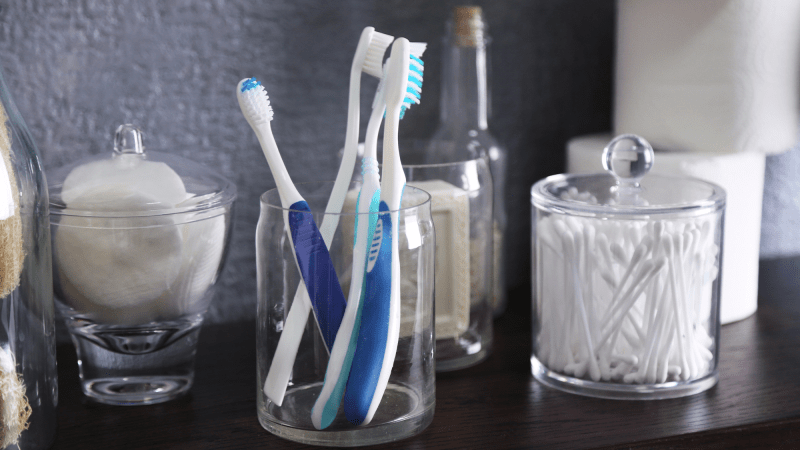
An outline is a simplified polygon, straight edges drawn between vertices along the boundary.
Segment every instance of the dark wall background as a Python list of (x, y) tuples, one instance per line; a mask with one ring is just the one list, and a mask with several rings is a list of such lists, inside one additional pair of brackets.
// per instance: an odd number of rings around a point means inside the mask
[[(111, 151), (113, 131), (120, 123), (135, 123), (144, 129), (147, 148), (176, 153), (217, 168), (239, 186), (233, 248), (210, 314), (210, 320), (225, 321), (252, 317), (255, 313), (255, 275), (254, 236), (260, 194), (274, 185), (254, 135), (240, 113), (233, 90), (240, 78), (256, 75), (267, 87), (275, 112), (273, 130), (294, 181), (334, 178), (338, 167), (337, 151), (343, 144), (351, 59), (362, 28), (368, 25), (387, 33), (429, 43), (422, 104), (404, 119), (401, 134), (405, 137), (426, 138), (432, 134), (438, 121), (441, 41), (450, 7), (463, 2), (410, 0), (340, 1), (305, 0), (109, 1), (10, 0), (0, 2), (0, 56), (8, 84), (40, 150), (47, 171), (91, 154)], [(496, 0), (474, 2), (483, 7), (492, 37), (493, 134), (508, 147), (511, 164), (507, 188), (510, 211), (509, 281), (513, 287), (529, 283), (529, 187), (541, 177), (564, 171), (564, 144), (572, 136), (611, 129), (615, 5), (614, 0)], [(370, 105), (376, 83), (362, 82), (362, 111)], [(777, 245), (775, 252), (785, 251), (787, 245)]]

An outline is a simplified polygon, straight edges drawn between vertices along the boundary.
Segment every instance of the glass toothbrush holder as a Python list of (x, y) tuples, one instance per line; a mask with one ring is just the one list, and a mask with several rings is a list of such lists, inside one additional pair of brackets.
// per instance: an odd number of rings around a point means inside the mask
[[(343, 406), (339, 407), (331, 424), (323, 429), (316, 429), (311, 420), (312, 409), (324, 385), (329, 358), (329, 352), (317, 325), (314, 311), (301, 319), (302, 337), (288, 357), (276, 356), (279, 343), (287, 332), (293, 308), (302, 308), (301, 300), (294, 300), (302, 281), (283, 215), (289, 211), (282, 207), (278, 191), (274, 189), (261, 195), (261, 211), (256, 238), (258, 291), (257, 334), (257, 414), (261, 425), (273, 434), (290, 440), (314, 445), (337, 446), (357, 446), (379, 444), (398, 440), (420, 433), (432, 422), (435, 402), (433, 295), (433, 272), (435, 241), (429, 194), (408, 184), (404, 190), (401, 208), (397, 211), (401, 284), (400, 325), (397, 349), (385, 391), (370, 423), (356, 426), (348, 421)], [(329, 247), (329, 252), (344, 295), (349, 292), (353, 260), (354, 232), (356, 224), (380, 213), (356, 213), (356, 202), (360, 186), (357, 182), (351, 185), (340, 214), (324, 214), (324, 210), (333, 187), (329, 182), (297, 183), (298, 190), (310, 206), (315, 223), (319, 226), (326, 220), (339, 220)], [(264, 389), (269, 372), (279, 370), (288, 363), (292, 371), (281, 387), (287, 387), (281, 398), (269, 398)], [(365, 302), (375, 301), (368, 291), (363, 297)], [(372, 325), (362, 321), (359, 330)]]

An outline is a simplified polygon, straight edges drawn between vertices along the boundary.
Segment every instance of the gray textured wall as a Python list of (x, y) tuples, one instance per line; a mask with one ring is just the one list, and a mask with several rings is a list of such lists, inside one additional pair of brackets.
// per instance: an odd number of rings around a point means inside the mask
[[(254, 233), (260, 193), (274, 185), (255, 138), (240, 113), (232, 89), (245, 76), (258, 76), (267, 86), (276, 113), (273, 130), (294, 180), (334, 179), (338, 162), (335, 151), (343, 145), (349, 70), (353, 52), (362, 27), (369, 25), (388, 33), (430, 43), (422, 104), (407, 116), (400, 131), (406, 137), (428, 137), (433, 133), (438, 115), (441, 40), (445, 20), (454, 1), (347, 0), (328, 3), (320, 0), (95, 1), (13, 0), (0, 2), (0, 56), (8, 83), (40, 149), (47, 170), (92, 154), (110, 151), (113, 131), (118, 124), (132, 122), (144, 128), (147, 148), (176, 153), (218, 168), (238, 185), (239, 192), (233, 248), (210, 314), (212, 320), (237, 320), (255, 315)], [(511, 224), (510, 236), (520, 244), (511, 246), (509, 281), (517, 286), (528, 283), (529, 239), (529, 187), (537, 179), (563, 170), (565, 141), (573, 136), (610, 129), (614, 18), (614, 0), (481, 0), (493, 37), (493, 133), (508, 146), (511, 160), (508, 187)], [(780, 167), (769, 163), (768, 174), (794, 186), (800, 159), (798, 151), (781, 157)], [(765, 227), (765, 244), (770, 233), (787, 233), (784, 225), (798, 222), (797, 206), (790, 213), (785, 209), (773, 226)], [(361, 95), (365, 109), (372, 100), (373, 84), (367, 83)], [(773, 254), (799, 246), (766, 245)], [(792, 199), (777, 199), (784, 206)]]
[(768, 156), (765, 171), (765, 184), (762, 217), (761, 244), (761, 258), (773, 258), (789, 256), (800, 254), (800, 144), (783, 154)]

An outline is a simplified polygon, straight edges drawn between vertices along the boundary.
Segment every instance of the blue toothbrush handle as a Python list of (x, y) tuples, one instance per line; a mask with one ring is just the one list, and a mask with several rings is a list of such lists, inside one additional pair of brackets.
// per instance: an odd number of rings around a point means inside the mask
[(291, 206), (291, 210), (288, 215), (290, 231), (294, 245), (297, 263), (307, 290), (319, 328), (328, 349), (332, 349), (335, 337), (341, 324), (345, 309), (346, 301), (336, 273), (327, 247), (314, 220), (308, 204), (304, 201), (298, 201)]
[(344, 400), (344, 409), (347, 419), (352, 423), (358, 425), (365, 420), (376, 392), (386, 352), (390, 319), (392, 252), (392, 229), (391, 216), (385, 203), (381, 201), (380, 208), (381, 214), (378, 220), (372, 246), (369, 253), (367, 271), (365, 282), (365, 296), (356, 350), (346, 388)]

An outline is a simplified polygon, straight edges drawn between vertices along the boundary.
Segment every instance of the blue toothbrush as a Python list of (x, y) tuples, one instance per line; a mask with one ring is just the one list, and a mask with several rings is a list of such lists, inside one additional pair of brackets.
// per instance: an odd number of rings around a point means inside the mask
[[(368, 250), (371, 246), (377, 223), (380, 200), (380, 181), (376, 149), (379, 128), (385, 112), (385, 103), (386, 67), (384, 65), (383, 76), (376, 92), (366, 133), (362, 163), (362, 185), (357, 201), (354, 240), (352, 278), (345, 316), (329, 360), (324, 384), (312, 410), (312, 422), (317, 429), (323, 429), (329, 426), (338, 414), (356, 350), (364, 301), (366, 297), (366, 286), (363, 281), (366, 275)], [(426, 49), (426, 43), (410, 43), (411, 54), (420, 58)], [(348, 320), (350, 313), (354, 316), (353, 320)], [(343, 341), (339, 341), (341, 335)]]
[(350, 375), (347, 382), (344, 400), (345, 415), (350, 422), (357, 425), (366, 425), (370, 423), (386, 389), (396, 353), (400, 326), (400, 274), (397, 221), (405, 179), (399, 155), (397, 132), (400, 120), (411, 104), (419, 103), (422, 83), (423, 64), (419, 57), (412, 54), (410, 42), (400, 37), (394, 42), (386, 71), (385, 101), (386, 107), (386, 118), (384, 130), (383, 178), (380, 192), (379, 215), (374, 232), (367, 262), (365, 282), (365, 295), (358, 337)]

